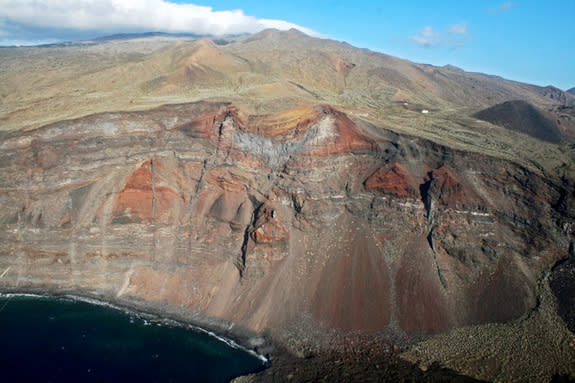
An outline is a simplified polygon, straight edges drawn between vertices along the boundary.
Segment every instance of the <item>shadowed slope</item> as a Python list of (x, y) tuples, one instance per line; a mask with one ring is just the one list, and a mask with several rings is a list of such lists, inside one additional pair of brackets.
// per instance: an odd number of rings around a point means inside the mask
[(474, 116), (478, 118), (506, 128), (512, 130), (520, 132), (542, 140), (554, 143), (559, 143), (562, 139), (561, 132), (556, 123), (544, 112), (524, 101), (519, 100), (515, 101), (510, 101), (500, 104), (494, 106), (477, 113)]

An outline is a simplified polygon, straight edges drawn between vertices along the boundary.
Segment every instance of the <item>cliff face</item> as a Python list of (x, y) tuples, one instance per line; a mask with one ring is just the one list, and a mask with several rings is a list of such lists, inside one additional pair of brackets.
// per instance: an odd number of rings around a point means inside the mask
[(40, 287), (58, 291), (84, 291), (130, 300), (172, 305), (207, 316), (231, 320), (258, 331), (268, 328), (286, 328), (303, 320), (314, 327), (371, 332), (387, 328), (412, 334), (437, 333), (461, 325), (515, 319), (536, 306), (535, 285), (543, 270), (567, 253), (575, 214), (571, 188), (545, 179), (516, 164), (478, 154), (457, 151), (419, 138), (402, 136), (370, 126), (324, 104), (268, 116), (247, 116), (230, 104), (200, 103), (160, 107), (147, 112), (107, 113), (54, 124), (33, 131), (5, 134), (0, 147), (0, 224), (0, 285), (3, 290)]

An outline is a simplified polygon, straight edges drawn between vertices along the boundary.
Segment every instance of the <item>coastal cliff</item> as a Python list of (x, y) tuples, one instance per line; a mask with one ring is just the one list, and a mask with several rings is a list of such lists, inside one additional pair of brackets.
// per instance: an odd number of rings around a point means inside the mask
[(536, 284), (540, 273), (566, 254), (572, 229), (573, 200), (565, 198), (568, 188), (545, 179), (516, 164), (473, 153), (460, 152), (422, 139), (378, 130), (327, 105), (298, 109), (282, 115), (251, 118), (229, 104), (198, 103), (161, 107), (145, 113), (106, 113), (58, 123), (25, 133), (12, 133), (4, 138), (0, 150), (2, 169), (1, 262), (3, 289), (46, 285), (55, 290), (93, 290), (128, 299), (167, 303), (209, 316), (232, 320), (258, 332), (266, 328), (286, 328), (303, 320), (315, 327), (373, 332), (387, 328), (407, 334), (437, 333), (463, 325), (516, 319), (536, 306)]

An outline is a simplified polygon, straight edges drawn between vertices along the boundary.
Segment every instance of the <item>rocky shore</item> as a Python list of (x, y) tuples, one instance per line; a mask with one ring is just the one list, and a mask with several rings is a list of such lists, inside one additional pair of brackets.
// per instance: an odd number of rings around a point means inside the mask
[[(198, 313), (192, 314), (180, 308), (151, 302), (122, 299), (93, 291), (72, 291), (55, 290), (48, 286), (21, 289), (2, 293), (26, 293), (67, 297), (110, 305), (161, 320), (169, 320), (200, 327), (231, 340), (248, 350), (252, 350), (268, 359), (267, 367), (260, 372), (236, 378), (233, 382), (275, 382), (279, 381), (302, 382), (320, 381), (329, 382), (375, 381), (459, 382), (504, 381), (521, 377), (527, 381), (571, 382), (575, 376), (572, 364), (563, 362), (575, 360), (575, 334), (569, 332), (557, 313), (558, 308), (549, 287), (543, 285), (540, 297), (543, 303), (526, 316), (510, 324), (477, 326), (458, 330), (434, 337), (399, 337), (391, 331), (368, 335), (356, 332), (343, 333), (335, 330), (306, 336), (301, 330), (291, 329), (283, 333), (257, 333), (227, 321), (205, 317)], [(487, 359), (480, 361), (481, 369), (475, 364), (487, 355), (503, 365), (486, 368), (491, 364)], [(460, 357), (453, 359), (453, 355), (461, 351), (463, 346), (467, 365)], [(513, 344), (524, 337), (523, 346)], [(541, 342), (550, 344), (541, 348)], [(537, 352), (528, 347), (538, 347)], [(512, 369), (508, 363), (512, 363), (516, 366)]]
[(281, 343), (268, 334), (257, 334), (247, 329), (220, 320), (194, 315), (178, 308), (143, 302), (128, 301), (92, 292), (80, 291), (54, 291), (49, 287), (45, 286), (15, 291), (4, 291), (3, 294), (33, 294), (82, 300), (101, 305), (108, 305), (157, 320), (166, 320), (188, 325), (196, 326), (232, 341), (244, 348), (259, 354), (267, 360), (260, 372), (236, 378), (232, 382), (268, 382), (289, 381), (293, 382), (320, 381), (330, 382), (347, 381), (411, 381), (434, 382), (444, 381), (471, 382), (478, 381), (468, 377), (462, 376), (453, 371), (443, 368), (436, 364), (424, 369), (400, 358), (403, 346), (405, 349), (405, 340), (395, 339), (396, 344), (387, 336), (363, 336), (359, 334), (349, 334), (345, 336), (331, 334), (329, 344), (323, 342), (322, 347), (308, 339), (305, 344), (299, 339), (284, 339), (288, 344)]

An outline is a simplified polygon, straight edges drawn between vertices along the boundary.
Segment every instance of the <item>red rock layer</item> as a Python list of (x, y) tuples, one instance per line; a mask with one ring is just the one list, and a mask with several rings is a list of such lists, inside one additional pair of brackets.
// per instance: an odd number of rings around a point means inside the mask
[(341, 58), (337, 58), (336, 63), (336, 68), (339, 74), (346, 75), (351, 69), (355, 67), (355, 65), (347, 62)]
[(171, 188), (161, 184), (161, 175), (163, 172), (162, 162), (149, 160), (143, 163), (139, 168), (134, 171), (128, 179), (123, 189), (119, 194), (113, 209), (113, 216), (117, 219), (122, 217), (131, 221), (146, 223), (154, 223), (157, 219), (162, 220), (167, 214), (169, 215), (176, 199), (180, 199), (184, 205), (187, 201), (186, 195), (181, 195)]
[(259, 207), (256, 214), (253, 226), (252, 237), (256, 243), (272, 243), (280, 241), (284, 241), (289, 239), (289, 232), (282, 223), (285, 219), (285, 217), (281, 217), (281, 210), (273, 200), (267, 200), (264, 204)]
[(376, 190), (380, 192), (394, 195), (400, 197), (418, 197), (419, 193), (415, 182), (412, 177), (404, 166), (398, 163), (394, 163), (391, 167), (381, 167), (371, 174), (365, 181), (365, 186), (367, 190)]
[(377, 152), (378, 148), (375, 140), (361, 130), (346, 114), (326, 105), (324, 113), (333, 115), (335, 118), (335, 124), (337, 131), (337, 135), (333, 143), (322, 150), (318, 154), (330, 155), (347, 153), (352, 152), (359, 152), (366, 151)]
[(469, 186), (463, 186), (460, 182), (449, 169), (442, 167), (441, 168), (433, 170), (430, 174), (431, 179), (430, 192), (442, 203), (449, 206), (478, 206), (482, 203), (481, 199), (475, 191)]

